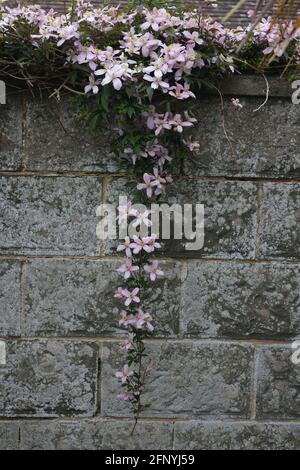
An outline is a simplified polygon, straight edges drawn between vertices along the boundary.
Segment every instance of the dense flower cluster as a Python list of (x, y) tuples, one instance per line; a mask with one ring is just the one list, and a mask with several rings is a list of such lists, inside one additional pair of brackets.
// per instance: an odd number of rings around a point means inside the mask
[[(193, 140), (188, 131), (198, 122), (190, 110), (198, 88), (222, 74), (235, 72), (248, 64), (253, 69), (263, 57), (272, 59), (272, 63), (291, 67), (299, 64), (300, 30), (291, 23), (275, 24), (271, 18), (261, 20), (255, 27), (229, 29), (204, 14), (203, 9), (193, 8), (187, 9), (138, 7), (132, 10), (115, 7), (94, 8), (88, 1), (72, 1), (68, 14), (59, 15), (51, 9), (46, 11), (36, 6), (9, 8), (0, 0), (0, 77), (23, 80), (30, 86), (36, 83), (52, 90), (59, 100), (61, 92), (67, 90), (82, 99), (83, 105), (92, 108), (87, 117), (106, 118), (112, 115), (117, 122), (118, 148), (121, 158), (131, 165), (139, 179), (135, 188), (143, 201), (162, 197), (168, 184), (172, 183), (171, 168), (178, 149), (182, 152), (197, 152), (202, 144)], [(143, 304), (144, 286), (164, 275), (157, 261), (150, 258), (160, 246), (157, 234), (151, 233), (151, 215), (149, 211), (139, 212), (132, 202), (119, 208), (118, 222), (130, 219), (134, 227), (148, 227), (149, 235), (128, 237), (118, 246), (117, 251), (127, 256), (117, 271), (124, 279), (124, 285), (116, 290), (115, 297), (121, 304), (119, 326), (128, 330), (128, 337), (120, 345), (127, 355), (127, 363), (115, 375), (124, 388), (120, 398), (132, 402), (136, 415), (141, 411), (141, 399), (147, 367), (142, 365), (145, 352), (144, 340), (154, 331), (153, 321), (154, 315), (145, 311)], [(231, 98), (232, 106), (238, 110), (242, 105), (237, 98)], [(240, 45), (241, 50), (238, 60), (235, 54)], [(216, 2), (204, 0), (203, 4), (211, 3), (216, 7)], [(50, 84), (46, 75), (52, 76), (53, 84)], [(48, 74), (43, 73), (44, 67), (48, 67)], [(249, 17), (253, 17), (255, 12), (249, 12)]]

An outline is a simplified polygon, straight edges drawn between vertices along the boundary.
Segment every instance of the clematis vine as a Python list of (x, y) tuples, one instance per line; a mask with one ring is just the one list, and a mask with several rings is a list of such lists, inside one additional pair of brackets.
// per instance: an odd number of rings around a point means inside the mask
[[(119, 314), (119, 327), (127, 333), (120, 346), (120, 350), (125, 356), (122, 367), (115, 374), (122, 388), (119, 398), (131, 405), (137, 420), (143, 408), (143, 394), (150, 370), (145, 341), (154, 334), (158, 319), (155, 312), (149, 312), (148, 291), (163, 279), (164, 274), (157, 259), (157, 252), (162, 246), (159, 235), (153, 232), (149, 203), (163, 199), (172, 180), (177, 158), (188, 158), (202, 150), (202, 144), (193, 138), (193, 126), (202, 124), (196, 117), (197, 107), (202, 105), (198, 91), (207, 86), (218, 90), (218, 80), (226, 75), (256, 70), (286, 73), (293, 77), (298, 73), (300, 60), (300, 33), (299, 22), (285, 21), (280, 25), (271, 18), (262, 18), (254, 28), (255, 12), (247, 12), (252, 24), (246, 27), (227, 28), (204, 13), (207, 5), (218, 7), (215, 0), (203, 0), (194, 8), (162, 7), (163, 1), (132, 2), (133, 8), (111, 7), (96, 8), (86, 0), (72, 0), (67, 14), (59, 15), (51, 8), (48, 12), (37, 5), (10, 7), (0, 0), (0, 77), (6, 80), (11, 77), (17, 82), (49, 91), (59, 100), (62, 93), (69, 93), (80, 107), (79, 117), (89, 120), (94, 128), (102, 130), (104, 123), (108, 123), (115, 136), (113, 150), (120, 158), (120, 162), (133, 176), (129, 190), (131, 201), (118, 208), (117, 223), (129, 223), (137, 231), (132, 236), (129, 232), (116, 247), (117, 257), (124, 257), (117, 270), (122, 280), (114, 295)], [(231, 98), (231, 106), (237, 110), (243, 107), (238, 98)], [(138, 206), (139, 202), (146, 206), (142, 211)]]

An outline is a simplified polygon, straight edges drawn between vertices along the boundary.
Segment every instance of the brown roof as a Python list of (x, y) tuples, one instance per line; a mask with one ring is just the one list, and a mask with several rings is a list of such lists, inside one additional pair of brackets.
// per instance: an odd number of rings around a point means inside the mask
[[(24, 0), (20, 2), (16, 0), (8, 0), (7, 4), (12, 5), (16, 3), (22, 3), (24, 4), (29, 3), (34, 4), (38, 4), (45, 8), (53, 8), (59, 11), (65, 11), (70, 2), (67, 0)], [(249, 22), (247, 15), (247, 10), (254, 9), (257, 2), (257, 0), (247, 0), (243, 6), (234, 14), (230, 20), (230, 23), (236, 24), (244, 24)], [(234, 6), (238, 3), (238, 0), (219, 0), (219, 5), (217, 9), (212, 8), (208, 12), (218, 19), (222, 19), (231, 9)], [(295, 8), (295, 14), (298, 10), (300, 14), (300, 0), (294, 0)], [(91, 0), (92, 4), (100, 6), (103, 2), (101, 0)], [(113, 1), (110, 3), (114, 4), (125, 3), (125, 1)], [(197, 1), (193, 0), (186, 0), (187, 3), (197, 3)], [(269, 0), (263, 0), (262, 4), (263, 3), (267, 4)]]

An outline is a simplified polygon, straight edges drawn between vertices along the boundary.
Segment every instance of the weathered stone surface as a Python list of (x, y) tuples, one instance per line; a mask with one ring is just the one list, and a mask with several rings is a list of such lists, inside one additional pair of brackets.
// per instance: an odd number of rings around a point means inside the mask
[[(146, 384), (144, 403), (150, 405), (143, 413), (148, 416), (170, 417), (225, 416), (248, 417), (250, 405), (251, 370), (253, 366), (253, 347), (249, 345), (240, 345), (233, 343), (211, 342), (213, 343), (183, 342), (147, 342), (147, 350), (151, 364), (151, 372)], [(129, 414), (128, 404), (122, 402), (116, 397), (120, 387), (114, 375), (115, 371), (125, 363), (117, 345), (112, 343), (105, 343), (103, 353), (102, 384), (102, 412), (104, 416), (120, 416)]]
[(97, 371), (97, 345), (89, 342), (70, 342), (39, 340), (33, 341), (7, 341), (7, 365), (0, 368), (0, 416), (7, 417), (30, 416), (43, 417), (74, 416), (92, 416), (95, 411)]
[(271, 346), (262, 348), (259, 355), (258, 372), (257, 416), (260, 420), (262, 418), (273, 419), (299, 419), (300, 415), (300, 365), (296, 365), (292, 363), (292, 355), (294, 351), (290, 346)]
[(21, 438), (21, 448), (25, 450), (137, 450), (172, 449), (172, 424), (166, 423), (152, 423), (141, 421), (137, 425), (135, 434), (131, 435), (131, 431), (134, 425), (134, 421), (111, 421), (100, 419), (94, 420), (86, 420), (62, 422), (63, 421), (41, 422), (26, 422), (22, 425)]
[[(242, 98), (244, 108), (236, 113), (233, 109), (229, 98), (226, 99), (225, 114), (226, 130), (232, 143), (229, 144), (224, 132), (219, 96), (201, 97), (196, 107), (196, 114), (199, 119), (199, 124), (193, 131), (202, 144), (202, 149), (195, 159), (190, 158), (186, 161), (185, 174), (196, 175), (225, 175), (287, 177), (300, 176), (300, 162), (297, 150), (299, 142), (299, 107), (293, 105), (289, 99), (270, 98), (267, 104), (258, 112), (252, 112), (263, 103), (263, 98)], [(115, 156), (110, 147), (116, 137), (113, 130), (103, 127), (100, 132), (93, 134), (86, 123), (75, 118), (79, 109), (66, 99), (58, 103), (45, 97), (43, 99), (27, 97), (27, 114), (25, 130), (25, 140), (27, 152), (27, 168), (34, 170), (69, 171), (94, 171), (113, 172), (120, 171), (122, 167), (119, 157)], [(264, 79), (243, 77), (224, 82), (225, 92), (230, 94), (231, 87), (236, 90), (235, 95), (260, 95), (266, 86)], [(286, 96), (289, 85), (285, 82), (278, 86), (278, 80), (271, 80), (271, 94), (282, 96)], [(49, 134), (49, 124), (53, 130)]]
[(97, 223), (96, 208), (100, 201), (100, 184), (96, 177), (71, 178), (61, 177), (0, 177), (0, 252), (8, 253), (58, 255), (56, 254), (96, 255), (99, 251), (99, 242), (96, 236), (96, 227)]
[(185, 159), (184, 171), (186, 175), (252, 176), (283, 178), (300, 177), (300, 156), (298, 151), (300, 143), (300, 107), (292, 104), (291, 100), (269, 99), (268, 103), (257, 112), (253, 112), (263, 103), (263, 98), (241, 98), (240, 100), (244, 107), (239, 110), (233, 110), (229, 97), (225, 99), (224, 122), (230, 143), (224, 132), (222, 109), (219, 97), (204, 97), (199, 101), (195, 115), (199, 122), (192, 133), (201, 144), (200, 152), (196, 156)]
[(300, 450), (300, 424), (287, 424), (279, 423), (261, 424), (246, 422), (239, 423), (225, 422), (201, 422), (193, 421), (189, 423), (175, 423), (175, 449), (183, 450)]
[(187, 266), (184, 283), (181, 319), (181, 331), (187, 336), (210, 337), (245, 338), (249, 337), (260, 338), (272, 338), (293, 337), (300, 333), (300, 300), (299, 296), (300, 284), (300, 266), (279, 263), (273, 264), (256, 264), (207, 262), (199, 263), (190, 262)]
[(261, 257), (272, 258), (299, 259), (300, 255), (300, 184), (273, 184), (269, 183), (264, 185), (261, 212), (260, 241), (260, 253)]
[[(115, 138), (113, 130), (104, 127), (93, 132), (85, 121), (76, 118), (79, 109), (65, 98), (59, 105), (55, 100), (45, 97), (40, 100), (37, 96), (34, 100), (27, 97), (27, 106), (28, 106), (25, 131), (25, 141), (28, 154), (27, 161), (27, 170), (70, 171), (93, 171), (114, 172), (120, 170), (120, 159), (111, 152), (111, 144)], [(48, 131), (51, 126), (51, 132)]]
[(0, 336), (19, 336), (20, 334), (21, 299), (21, 266), (19, 262), (15, 261), (1, 261), (0, 264)]
[[(263, 96), (265, 99), (267, 86), (265, 78), (261, 75), (246, 75), (236, 75), (223, 78), (218, 84), (223, 93), (230, 96), (256, 96), (254, 97)], [(269, 97), (290, 97), (293, 91), (291, 85), (286, 78), (279, 78), (279, 76), (268, 76), (269, 93)]]
[(23, 114), (21, 98), (10, 94), (7, 95), (7, 104), (3, 105), (0, 105), (0, 170), (12, 170), (16, 171), (20, 169), (22, 165), (22, 114)]
[[(0, 261), (0, 336), (5, 342), (7, 363), (0, 366), (0, 449), (15, 449), (21, 445), (25, 449), (172, 449), (175, 419), (175, 445), (177, 449), (231, 449), (300, 450), (300, 366), (292, 364), (292, 346), (273, 344), (300, 336), (299, 264), (300, 244), (299, 220), (300, 212), (299, 106), (293, 106), (288, 99), (271, 99), (257, 114), (252, 111), (262, 103), (263, 78), (253, 86), (247, 81), (241, 85), (231, 82), (226, 84), (225, 126), (232, 141), (233, 154), (224, 135), (219, 98), (214, 96), (203, 97), (194, 105), (199, 122), (193, 132), (202, 145), (199, 155), (184, 162), (180, 176), (161, 198), (164, 203), (204, 203), (206, 211), (204, 249), (193, 252), (186, 251), (184, 242), (171, 241), (156, 253), (174, 258), (188, 258), (183, 262), (161, 262), (167, 278), (151, 284), (146, 292), (145, 310), (155, 313), (155, 337), (147, 342), (151, 371), (147, 381), (144, 402), (151, 405), (145, 410), (134, 436), (129, 435), (133, 424), (131, 408), (117, 398), (120, 389), (114, 374), (126, 361), (119, 349), (118, 300), (113, 298), (113, 290), (123, 282), (114, 269), (120, 264), (117, 259), (79, 259), (100, 254), (96, 236), (97, 217), (95, 211), (101, 200), (101, 178), (84, 172), (114, 173), (121, 171), (120, 163), (111, 152), (114, 130), (104, 129), (95, 137), (82, 122), (74, 122), (74, 106), (64, 101), (59, 105), (44, 98), (42, 102), (29, 98), (22, 108), (20, 98), (8, 99), (8, 106), (0, 106), (0, 171), (42, 171), (52, 176), (0, 177), (0, 254), (4, 255)], [(125, 178), (112, 177), (108, 182), (108, 202), (116, 201), (120, 194), (132, 196), (132, 190), (125, 186)], [(257, 94), (262, 97), (241, 97), (244, 109), (237, 111), (230, 106), (230, 97)], [(271, 84), (271, 94), (286, 95), (287, 88)], [(104, 341), (100, 376), (98, 356), (99, 341)], [(105, 252), (117, 256), (109, 241)], [(22, 316), (20, 286), (22, 262), (24, 266), (22, 280)], [(73, 177), (53, 175), (61, 172), (74, 172)], [(7, 338), (21, 335), (20, 319), (25, 339)], [(255, 410), (256, 420), (247, 421)], [(254, 388), (258, 400), (254, 407)], [(261, 199), (260, 214), (256, 210)], [(270, 345), (261, 345), (270, 339)]]
[[(257, 188), (255, 184), (248, 182), (243, 182), (179, 180), (169, 186), (164, 200), (169, 204), (181, 204), (182, 208), (184, 204), (205, 204), (205, 238), (204, 247), (200, 250), (191, 251), (185, 250), (185, 240), (172, 240), (164, 242), (164, 252), (169, 255), (174, 256), (216, 258), (253, 258), (255, 253), (256, 207), (256, 196)], [(118, 204), (119, 196), (129, 196), (129, 191), (126, 185), (126, 180), (120, 178), (112, 181), (108, 188), (108, 202)], [(107, 252), (115, 253), (114, 244), (107, 242)]]
[[(45, 336), (89, 335), (93, 336), (118, 334), (122, 332), (118, 327), (119, 316), (117, 307), (122, 306), (114, 297), (114, 292), (122, 280), (121, 276), (115, 270), (122, 264), (117, 261), (46, 260), (36, 260), (28, 263), (25, 277), (26, 293), (25, 299), (26, 331), (29, 336)], [(145, 296), (145, 307), (154, 314), (155, 321), (156, 335), (173, 335), (178, 332), (180, 301), (180, 265), (173, 263), (161, 263), (166, 277), (150, 284)]]
[(19, 425), (17, 422), (3, 421), (1, 422), (0, 423), (0, 450), (3, 451), (14, 450), (18, 450), (19, 442), (18, 444), (19, 436)]

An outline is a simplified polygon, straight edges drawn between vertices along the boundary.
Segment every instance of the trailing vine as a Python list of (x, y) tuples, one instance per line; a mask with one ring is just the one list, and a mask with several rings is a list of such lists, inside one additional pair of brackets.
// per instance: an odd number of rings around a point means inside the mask
[[(118, 222), (125, 225), (129, 222), (138, 232), (132, 237), (127, 236), (117, 247), (117, 253), (126, 255), (118, 271), (124, 280), (114, 295), (120, 304), (120, 324), (129, 334), (120, 346), (125, 355), (124, 366), (115, 374), (122, 386), (121, 399), (130, 403), (137, 419), (145, 405), (142, 400), (146, 376), (150, 371), (145, 342), (153, 333), (155, 314), (144, 310), (145, 291), (151, 283), (164, 274), (153, 254), (161, 247), (158, 234), (151, 231), (151, 213), (140, 209), (137, 203), (148, 205), (152, 202), (164, 199), (165, 187), (173, 182), (172, 174), (176, 158), (188, 158), (201, 149), (201, 143), (192, 139), (190, 131), (197, 121), (193, 112), (200, 89), (207, 87), (217, 88), (218, 80), (226, 75), (250, 71), (276, 74), (284, 72), (291, 78), (296, 77), (299, 64), (300, 42), (300, 30), (290, 21), (278, 25), (271, 18), (262, 20), (254, 27), (228, 29), (205, 14), (205, 7), (209, 4), (216, 6), (216, 1), (204, 0), (200, 6), (180, 6), (181, 2), (153, 1), (129, 1), (127, 8), (113, 7), (94, 8), (89, 2), (72, 0), (67, 15), (59, 15), (52, 10), (45, 11), (36, 6), (9, 8), (2, 1), (0, 8), (0, 77), (18, 89), (25, 85), (32, 90), (39, 88), (58, 100), (67, 92), (80, 106), (79, 117), (89, 120), (93, 129), (97, 130), (104, 123), (113, 124), (116, 131), (114, 149), (123, 165), (131, 171), (137, 181), (130, 186), (132, 198), (127, 205), (119, 207)], [(234, 110), (243, 106), (234, 96), (231, 101)]]

